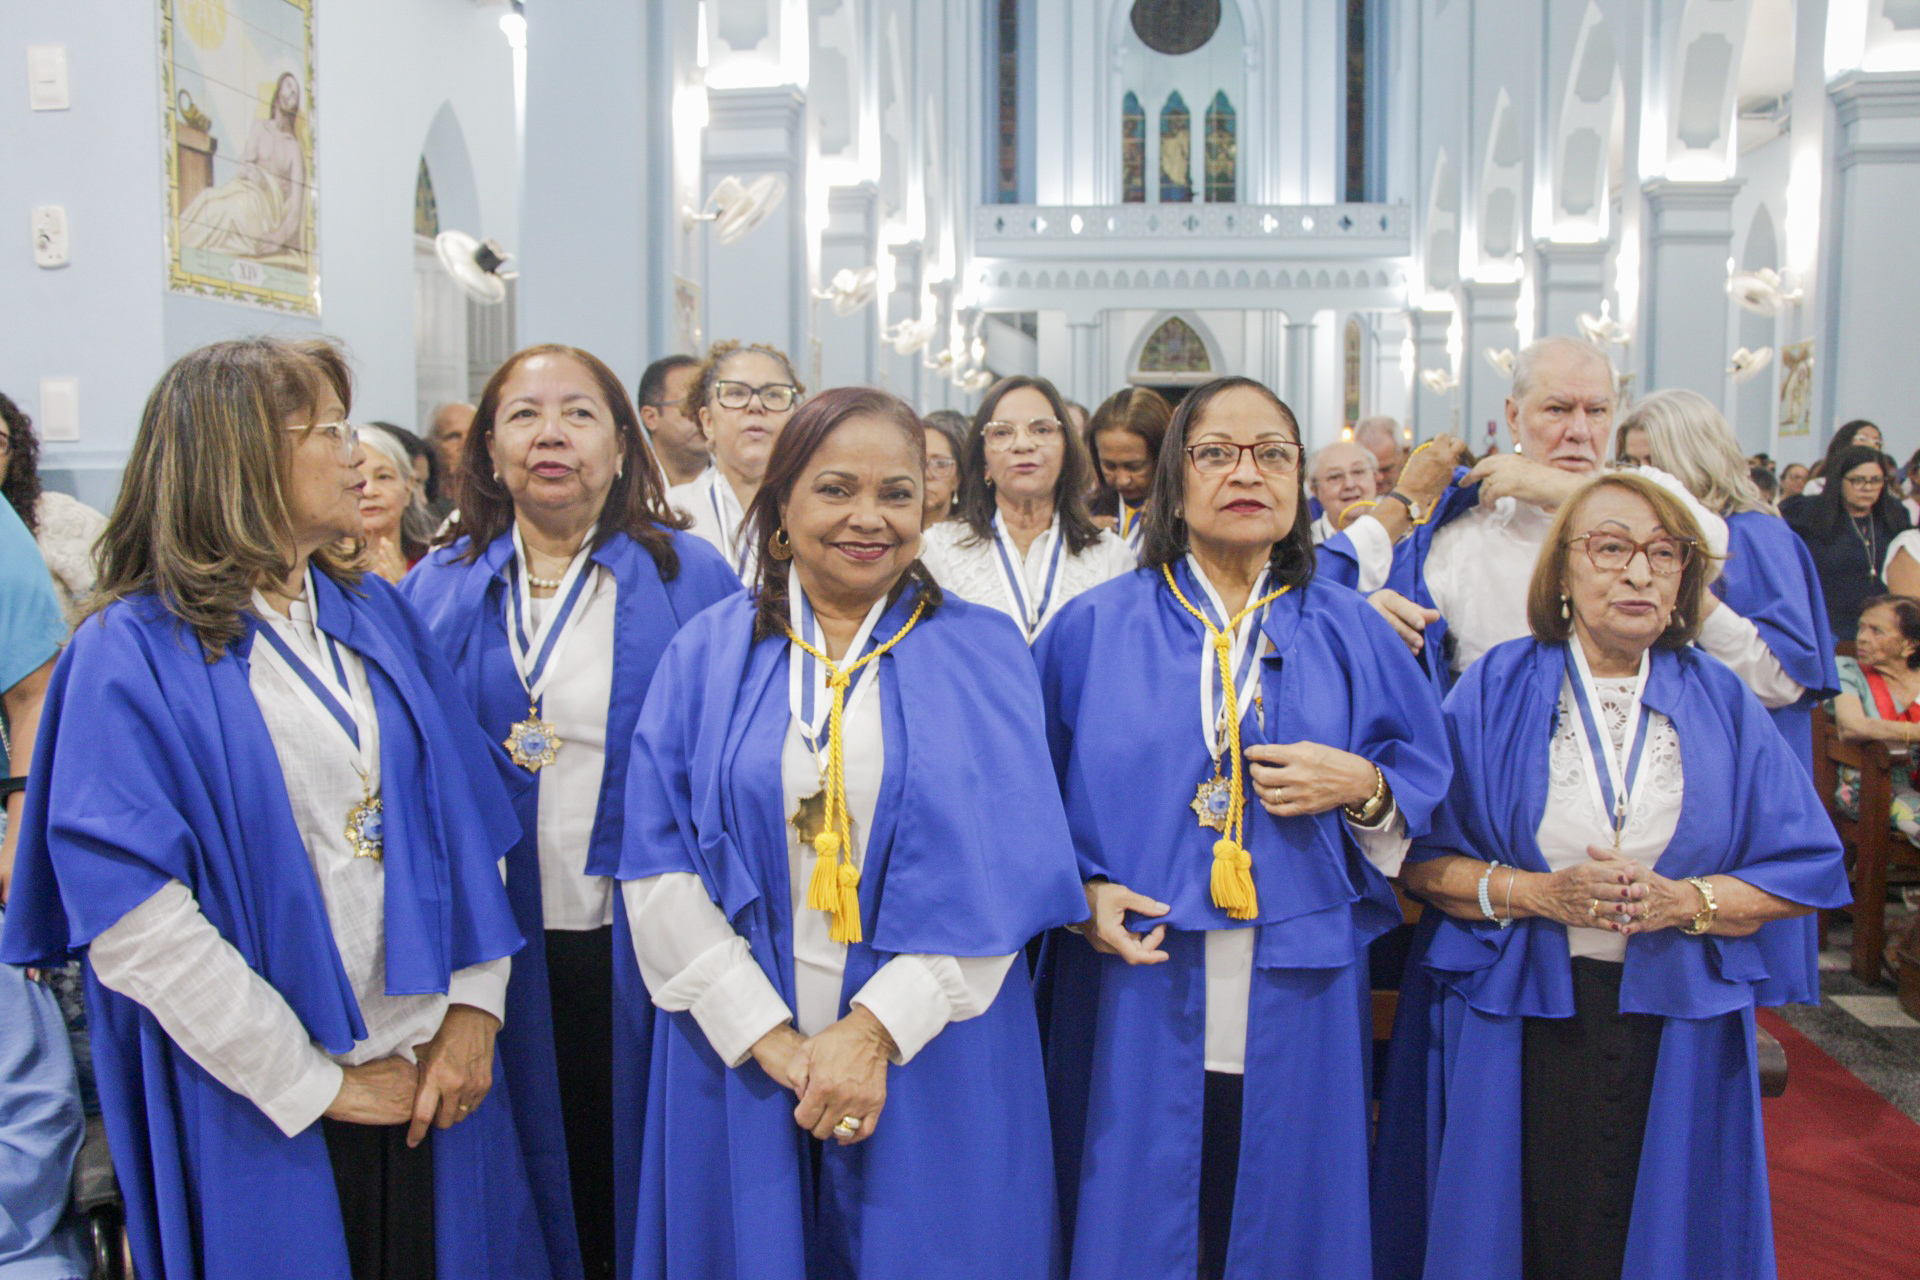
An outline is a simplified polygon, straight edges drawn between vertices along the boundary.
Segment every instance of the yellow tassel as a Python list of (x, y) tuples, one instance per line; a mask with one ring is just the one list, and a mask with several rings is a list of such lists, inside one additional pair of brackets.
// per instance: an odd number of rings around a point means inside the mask
[(1211, 888), (1213, 901), (1233, 919), (1246, 920), (1255, 918), (1258, 914), (1257, 895), (1251, 875), (1251, 858), (1249, 853), (1233, 840), (1223, 837), (1214, 843)]
[(859, 870), (850, 863), (841, 863), (838, 869), (838, 897), (830, 930), (830, 937), (835, 941), (843, 943), (855, 943), (863, 940), (858, 894)]
[(806, 904), (809, 908), (830, 911), (835, 909), (837, 894), (835, 874), (837, 856), (841, 842), (837, 832), (829, 830), (818, 833), (813, 840), (816, 856), (806, 896)]

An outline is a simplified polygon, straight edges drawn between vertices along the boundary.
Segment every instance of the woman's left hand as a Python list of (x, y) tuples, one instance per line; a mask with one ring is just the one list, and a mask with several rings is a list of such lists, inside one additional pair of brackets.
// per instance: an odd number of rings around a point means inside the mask
[(1302, 816), (1323, 813), (1339, 807), (1364, 804), (1373, 794), (1376, 786), (1374, 767), (1359, 755), (1315, 743), (1301, 742), (1289, 744), (1260, 744), (1245, 749), (1256, 798), (1267, 812), (1278, 817)]
[(1687, 881), (1669, 879), (1638, 863), (1632, 863), (1632, 881), (1635, 886), (1644, 886), (1645, 896), (1623, 904), (1621, 933), (1629, 935), (1650, 933), (1692, 924), (1701, 906), (1699, 891)]
[[(884, 1026), (865, 1006), (855, 1005), (847, 1016), (807, 1041), (801, 1052), (806, 1055), (805, 1088), (794, 1114), (797, 1123), (818, 1139), (836, 1138), (842, 1146), (863, 1142), (873, 1134), (886, 1099), (889, 1058), (896, 1049)], [(850, 1136), (836, 1130), (843, 1119), (857, 1119), (859, 1127)]]
[(407, 1143), (414, 1148), (423, 1140), (430, 1125), (444, 1130), (467, 1118), (487, 1095), (491, 1088), (494, 1042), (500, 1023), (494, 1016), (470, 1005), (450, 1005), (438, 1031), (430, 1041), (416, 1049), (420, 1075)]

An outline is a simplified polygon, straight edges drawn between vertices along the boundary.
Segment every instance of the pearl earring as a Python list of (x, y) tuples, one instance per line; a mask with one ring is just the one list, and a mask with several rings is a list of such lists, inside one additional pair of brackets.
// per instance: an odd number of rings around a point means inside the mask
[(1571, 620), (1570, 600), (1569, 596), (1563, 593), (1560, 598), (1560, 616), (1563, 621)]

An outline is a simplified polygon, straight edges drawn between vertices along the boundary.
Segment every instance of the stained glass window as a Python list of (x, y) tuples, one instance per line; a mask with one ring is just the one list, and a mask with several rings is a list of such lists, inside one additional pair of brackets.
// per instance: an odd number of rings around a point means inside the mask
[(432, 238), (438, 235), (440, 227), (437, 203), (430, 174), (424, 156), (419, 163), (416, 180), (414, 227), (415, 235)]
[(1190, 324), (1176, 316), (1168, 319), (1149, 337), (1142, 350), (1138, 371), (1146, 373), (1202, 374), (1212, 372), (1210, 359), (1204, 342)]
[(997, 164), (995, 168), (995, 202), (1016, 204), (1019, 200), (1018, 95), (1019, 62), (1018, 58), (1019, 6), (1017, 0), (999, 0), (995, 31), (997, 64)]
[(1122, 181), (1124, 202), (1136, 203), (1145, 202), (1145, 156), (1146, 118), (1138, 96), (1129, 90), (1123, 98), (1122, 117)]
[(1206, 113), (1205, 179), (1205, 197), (1208, 202), (1235, 202), (1237, 198), (1237, 159), (1236, 114), (1223, 89), (1215, 94)]
[(1361, 404), (1361, 383), (1363, 332), (1358, 317), (1350, 317), (1343, 330), (1343, 359), (1344, 423), (1350, 432), (1360, 419)]
[(1160, 114), (1160, 167), (1159, 198), (1161, 202), (1190, 202), (1193, 198), (1191, 179), (1191, 115), (1181, 95), (1176, 89), (1169, 96)]

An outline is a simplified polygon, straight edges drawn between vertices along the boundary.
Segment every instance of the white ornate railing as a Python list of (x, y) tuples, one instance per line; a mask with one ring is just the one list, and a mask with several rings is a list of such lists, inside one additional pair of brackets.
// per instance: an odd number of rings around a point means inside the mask
[(1195, 203), (1191, 204), (1130, 204), (1091, 206), (977, 205), (973, 226), (975, 252), (989, 252), (996, 243), (1043, 241), (1158, 240), (1164, 241), (1226, 239), (1374, 242), (1407, 242), (1411, 224), (1408, 206), (1387, 204), (1265, 205)]

